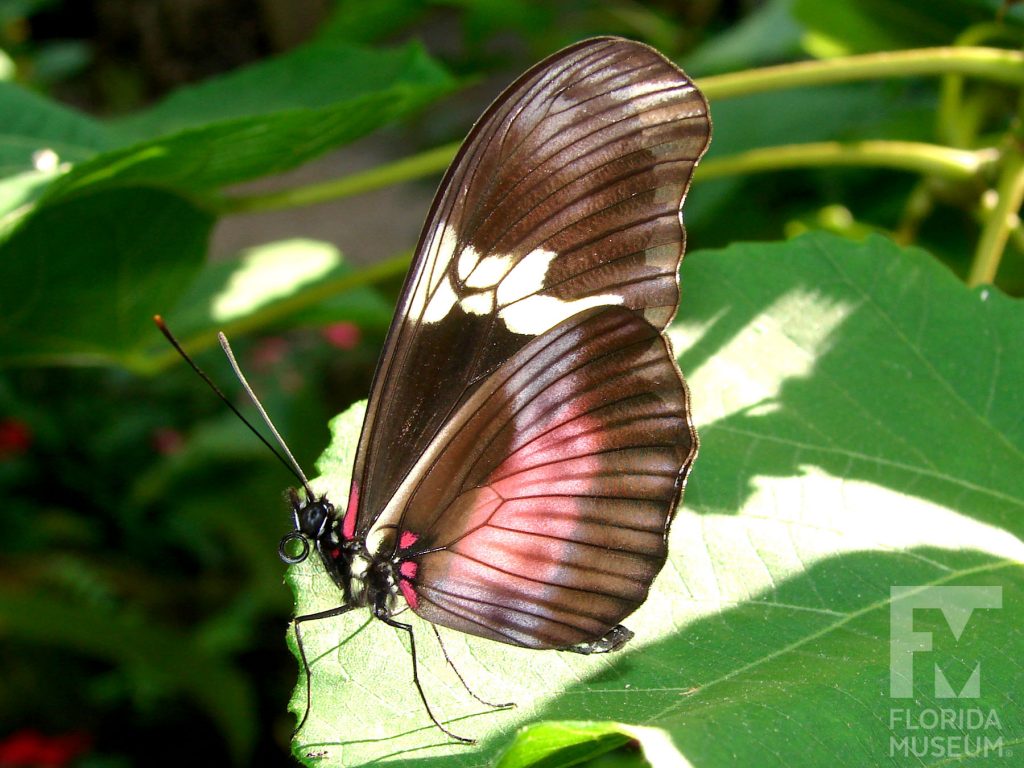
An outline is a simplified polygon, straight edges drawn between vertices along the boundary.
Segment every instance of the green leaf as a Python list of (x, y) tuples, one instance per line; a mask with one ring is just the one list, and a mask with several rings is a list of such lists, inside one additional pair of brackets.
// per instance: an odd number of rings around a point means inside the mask
[[(434, 712), (455, 732), (481, 740), (476, 748), (452, 743), (430, 724), (414, 687), (405, 639), (361, 610), (303, 625), (304, 646), (313, 671), (310, 715), (294, 743), (296, 756), (320, 766), (361, 764), (382, 759), (468, 766), (495, 763), (503, 753), (510, 765), (567, 765), (608, 738), (608, 722), (635, 724), (667, 735), (661, 745), (695, 765), (922, 765), (919, 757), (890, 756), (890, 737), (922, 735), (904, 725), (926, 710), (978, 708), (996, 713), (998, 728), (962, 727), (938, 736), (1001, 738), (1005, 750), (1019, 749), (1024, 737), (1017, 698), (1024, 685), (1024, 638), (1019, 631), (1024, 585), (1024, 412), (1021, 304), (990, 289), (969, 291), (926, 254), (874, 237), (862, 244), (814, 233), (779, 245), (743, 245), (689, 256), (684, 266), (682, 313), (671, 334), (690, 384), (702, 444), (686, 499), (673, 525), (669, 561), (646, 603), (625, 623), (638, 635), (622, 653), (591, 657), (523, 650), (442, 630), (448, 653), (466, 681), (486, 700), (517, 702), (515, 710), (491, 712), (470, 697), (444, 662), (430, 629), (408, 611), (401, 616), (416, 628), (420, 676)], [(903, 585), (920, 597), (930, 587), (969, 586), (999, 589), (1002, 607), (975, 610), (957, 637), (940, 609), (915, 613), (914, 630), (931, 633), (932, 651), (915, 654), (912, 699), (890, 696), (890, 616), (911, 598), (892, 593)], [(317, 488), (343, 507), (361, 416), (358, 406), (331, 423), (335, 441), (318, 466)], [(318, 563), (308, 561), (288, 572), (300, 614), (338, 605), (340, 594)], [(960, 691), (980, 663), (979, 698), (939, 699), (933, 667), (939, 666), (954, 691)], [(565, 721), (530, 754), (515, 729), (537, 721)], [(291, 708), (304, 713), (306, 688), (300, 679)]]
[[(118, 124), (103, 140), (135, 143), (101, 152), (61, 173), (23, 172), (0, 187), (0, 277), (6, 278), (0, 292), (5, 312), (0, 319), (0, 362), (101, 363), (129, 364), (153, 336), (149, 317), (175, 305), (200, 266), (213, 216), (209, 195), (224, 185), (291, 168), (323, 152), (406, 115), (450, 89), (452, 79), (415, 44), (392, 50), (369, 50), (335, 42), (319, 42), (240, 71), (179, 91), (146, 113)], [(95, 147), (103, 143), (66, 113), (22, 91), (0, 91), (15, 96), (36, 111), (25, 112), (25, 131), (35, 145), (50, 133), (89, 134)], [(379, 318), (383, 310), (364, 301), (363, 312)]]
[(378, 41), (394, 35), (404, 29), (409, 27), (423, 16), (427, 10), (427, 0), (378, 0), (372, 3), (367, 3), (360, 0), (338, 0), (329, 18), (320, 25), (317, 33), (320, 38), (364, 43)]
[(176, 91), (152, 108), (113, 123), (112, 128), (117, 135), (139, 139), (161, 136), (232, 120), (272, 115), (298, 109), (322, 109), (365, 96), (386, 91), (400, 85), (433, 89), (452, 85), (448, 75), (429, 56), (421, 45), (414, 43), (391, 49), (365, 48), (342, 41), (320, 40), (299, 47), (290, 52)]
[(803, 31), (792, 17), (791, 0), (770, 0), (753, 10), (739, 21), (703, 43), (683, 59), (683, 67), (692, 76), (698, 78), (719, 73), (772, 64), (795, 57), (801, 52), (800, 39)]
[[(246, 321), (265, 325), (272, 319), (284, 317), (319, 323), (350, 321), (364, 328), (386, 328), (393, 310), (393, 306), (370, 288), (363, 286), (338, 293), (337, 287), (357, 274), (345, 261), (337, 247), (329, 243), (303, 239), (293, 239), (269, 243), (243, 251), (236, 259), (208, 263), (166, 317), (171, 328), (180, 338), (214, 333), (228, 324)], [(165, 344), (160, 344), (160, 352), (166, 351)]]
[(810, 0), (793, 0), (792, 14), (836, 54), (850, 54), (902, 48), (948, 45), (953, 44), (957, 36), (972, 25), (990, 23), (999, 15), (1005, 24), (1019, 27), (1022, 20), (1021, 8), (1009, 8), (1000, 0), (933, 0), (925, 5), (913, 0), (836, 0), (827, 4)]
[(0, 176), (33, 169), (32, 155), (40, 150), (51, 149), (64, 161), (76, 162), (112, 145), (112, 140), (104, 126), (99, 122), (10, 82), (0, 82), (0, 113), (3, 117), (3, 128), (0, 134)]
[(78, 165), (50, 187), (48, 200), (97, 185), (153, 184), (197, 194), (219, 187), (296, 167), (329, 149), (354, 140), (386, 124), (406, 116), (452, 89), (452, 80), (417, 44), (394, 50), (374, 51), (334, 42), (312, 43), (291, 53), (180, 91), (149, 111), (116, 125), (113, 132), (129, 145)]
[(126, 190), (113, 189), (47, 206), (24, 222), (10, 238), (0, 244), (0, 363), (111, 363), (124, 358), (153, 335), (152, 315), (175, 300), (203, 260), (212, 217), (170, 193), (146, 189)]
[(517, 733), (514, 741), (498, 762), (498, 768), (526, 768), (530, 766), (554, 767), (583, 764), (630, 742), (636, 742), (640, 747), (646, 760), (642, 763), (656, 768), (678, 768), (686, 763), (667, 734), (659, 729), (612, 722), (570, 722), (547, 722), (525, 727)]

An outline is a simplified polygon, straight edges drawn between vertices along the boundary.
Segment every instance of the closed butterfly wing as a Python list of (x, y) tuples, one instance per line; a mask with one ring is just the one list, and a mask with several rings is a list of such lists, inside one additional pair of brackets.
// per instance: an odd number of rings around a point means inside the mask
[[(658, 334), (673, 317), (678, 303), (678, 267), (685, 241), (679, 213), (693, 168), (708, 144), (710, 129), (706, 101), (684, 74), (653, 49), (630, 41), (604, 37), (563, 50), (527, 72), (492, 105), (471, 132), (440, 187), (423, 232), (375, 378), (362, 431), (342, 534), (350, 539), (418, 514), (400, 507), (410, 499), (410, 476), (424, 470), (422, 456), (442, 454), (448, 428), (495, 372), (522, 362), (521, 351), (588, 308), (619, 307)], [(449, 567), (439, 558), (423, 561), (424, 571)], [(462, 525), (451, 511), (446, 527), (453, 533)], [(661, 495), (663, 531), (670, 504)], [(685, 402), (677, 393), (677, 411)]]

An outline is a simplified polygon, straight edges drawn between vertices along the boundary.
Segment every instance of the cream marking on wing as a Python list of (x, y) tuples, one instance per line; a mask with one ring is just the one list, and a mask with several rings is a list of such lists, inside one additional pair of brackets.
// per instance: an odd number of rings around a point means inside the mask
[[(457, 239), (453, 230), (446, 226), (434, 235), (427, 253), (432, 254), (430, 272), (421, 277), (410, 301), (409, 315), (427, 324), (438, 323), (445, 319), (457, 304), (468, 314), (486, 316), (498, 309), (498, 317), (513, 334), (537, 335), (579, 312), (592, 307), (623, 304), (623, 297), (613, 294), (601, 294), (566, 300), (542, 294), (549, 269), (558, 253), (538, 248), (516, 262), (512, 254), (494, 254), (482, 256), (469, 244), (456, 251)], [(450, 268), (453, 263), (461, 291), (457, 291)]]
[(539, 294), (544, 286), (548, 270), (557, 253), (538, 248), (526, 256), (513, 267), (497, 287), (496, 294), (497, 303), (501, 308), (497, 314), (511, 332), (521, 334), (538, 335), (579, 312), (595, 306), (618, 305), (623, 303), (622, 297), (614, 294), (600, 294), (569, 301)]
[(494, 309), (494, 299), (493, 292), (484, 292), (470, 295), (463, 299), (460, 303), (461, 307), (469, 314), (481, 315), (482, 316), (490, 314)]
[(422, 322), (427, 323), (436, 323), (444, 319), (449, 313), (458, 300), (457, 296), (448, 277), (444, 276), (434, 292), (422, 315)]
[(460, 254), (458, 259), (457, 270), (458, 276), (460, 281), (465, 282), (479, 262), (480, 255), (472, 246), (467, 245)]
[[(447, 277), (447, 266), (455, 256), (457, 240), (455, 231), (450, 226), (445, 226), (435, 231), (429, 244), (426, 248), (425, 273), (420, 275), (415, 289), (409, 301), (407, 313), (410, 317), (421, 318), (428, 323), (436, 322), (444, 318), (454, 304), (454, 293)], [(436, 295), (446, 284), (449, 295), (436, 300)]]
[(486, 257), (479, 261), (465, 281), (466, 287), (477, 288), (490, 288), (495, 286), (505, 278), (512, 270), (512, 258), (508, 256), (492, 256)]

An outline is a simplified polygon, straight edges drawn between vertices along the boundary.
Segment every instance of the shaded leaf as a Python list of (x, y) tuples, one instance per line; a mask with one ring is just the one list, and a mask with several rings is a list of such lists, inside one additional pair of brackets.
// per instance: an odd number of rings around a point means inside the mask
[(453, 82), (416, 44), (390, 51), (372, 51), (342, 44), (325, 42), (307, 45), (290, 53), (213, 80), (182, 89), (152, 109), (114, 126), (113, 132), (129, 145), (80, 164), (50, 187), (47, 200), (66, 195), (85, 187), (112, 184), (157, 184), (195, 193), (292, 168), (338, 145), (347, 143), (414, 111), (449, 91)]
[(162, 191), (113, 189), (48, 206), (24, 223), (0, 248), (0, 363), (76, 362), (81, 363), (116, 362), (147, 341), (153, 332), (151, 318), (155, 311), (175, 300), (203, 259), (212, 217), (176, 196)]
[(806, 26), (808, 31), (828, 42), (836, 53), (851, 54), (910, 47), (936, 46), (953, 44), (959, 34), (972, 25), (991, 23), (1001, 14), (1004, 22), (1020, 26), (1024, 17), (1022, 9), (998, 0), (934, 0), (926, 5), (910, 0), (840, 0), (828, 3), (819, 3), (812, 0), (794, 0), (792, 11), (795, 18)]
[(141, 679), (161, 692), (182, 692), (209, 715), (229, 741), (230, 752), (239, 764), (243, 764), (251, 751), (255, 737), (255, 701), (250, 684), (230, 662), (222, 656), (209, 653), (191, 638), (167, 626), (158, 626), (137, 616), (44, 595), (0, 590), (0, 617), (7, 635), (118, 663), (137, 684)]

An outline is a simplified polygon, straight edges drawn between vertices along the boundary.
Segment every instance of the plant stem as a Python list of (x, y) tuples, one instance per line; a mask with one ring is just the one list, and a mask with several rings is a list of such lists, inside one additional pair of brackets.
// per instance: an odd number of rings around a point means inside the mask
[(1024, 154), (1014, 148), (1006, 153), (997, 186), (995, 204), (986, 217), (971, 266), (967, 281), (970, 286), (993, 283), (1010, 233), (1019, 223), (1018, 215), (1024, 198)]
[(358, 173), (321, 183), (262, 194), (223, 198), (216, 211), (222, 215), (268, 211), (316, 204), (356, 195), (402, 182), (442, 172), (448, 166), (461, 143), (452, 143)]
[(956, 181), (963, 181), (974, 177), (980, 169), (997, 158), (996, 150), (986, 149), (975, 151), (960, 150), (919, 142), (887, 141), (880, 140), (848, 143), (825, 142), (773, 147), (751, 150), (722, 158), (713, 158), (702, 163), (696, 177), (702, 181), (727, 176), (792, 168), (842, 166), (884, 167), (909, 171)]
[[(717, 100), (785, 88), (901, 76), (957, 73), (985, 78), (1020, 86), (1024, 84), (1024, 52), (993, 48), (960, 46), (877, 53), (820, 61), (808, 61), (703, 78), (698, 83), (708, 98)], [(222, 198), (215, 206), (215, 211), (221, 215), (277, 210), (327, 202), (442, 172), (452, 160), (459, 145), (454, 143), (432, 149), (395, 162), (327, 182), (262, 194)], [(702, 170), (701, 176), (707, 179), (708, 162)], [(910, 168), (918, 170), (918, 163), (907, 161)], [(862, 161), (838, 164), (868, 164)]]
[(996, 48), (951, 46), (876, 53), (825, 60), (800, 62), (702, 78), (697, 84), (709, 99), (721, 99), (787, 88), (823, 85), (860, 80), (955, 73), (983, 78), (1016, 86), (1024, 86), (1024, 52)]

